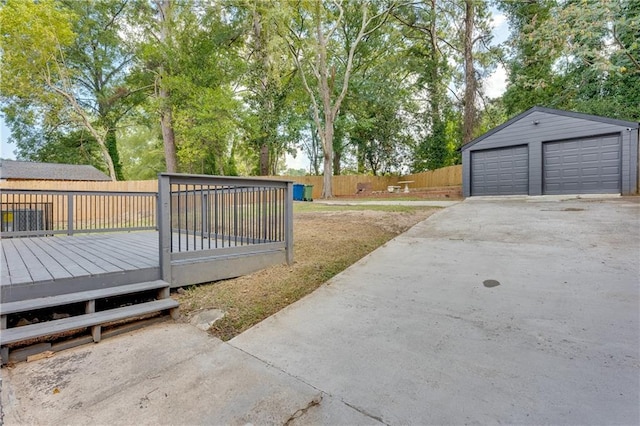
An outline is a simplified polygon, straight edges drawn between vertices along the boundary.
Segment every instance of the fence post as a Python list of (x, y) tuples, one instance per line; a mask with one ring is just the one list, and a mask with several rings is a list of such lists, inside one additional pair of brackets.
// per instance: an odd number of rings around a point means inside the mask
[(161, 277), (164, 281), (171, 283), (171, 194), (171, 186), (170, 177), (159, 173), (158, 180), (158, 216), (157, 221), (159, 233), (159, 258)]
[(293, 182), (288, 182), (286, 190), (286, 200), (285, 223), (286, 234), (285, 238), (286, 244), (286, 259), (288, 265), (292, 265), (294, 261), (294, 255), (293, 248), (294, 243), (293, 238)]
[(74, 225), (73, 224), (74, 220), (73, 219), (74, 215), (73, 208), (74, 203), (73, 202), (74, 193), (68, 193), (67, 196), (67, 235), (73, 235), (73, 229)]

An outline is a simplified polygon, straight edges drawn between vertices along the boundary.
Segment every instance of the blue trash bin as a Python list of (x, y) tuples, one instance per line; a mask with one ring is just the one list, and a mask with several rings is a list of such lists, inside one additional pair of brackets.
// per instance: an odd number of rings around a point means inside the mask
[(303, 201), (304, 195), (304, 185), (302, 184), (294, 184), (293, 187), (293, 200), (296, 201)]

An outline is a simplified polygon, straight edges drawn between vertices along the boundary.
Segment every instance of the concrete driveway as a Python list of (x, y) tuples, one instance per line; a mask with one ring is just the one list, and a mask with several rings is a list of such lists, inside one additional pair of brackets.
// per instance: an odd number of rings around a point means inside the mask
[(3, 371), (4, 385), (2, 396), (8, 421), (39, 423), (111, 423), (396, 424), (640, 424), (640, 376), (640, 206), (637, 199), (577, 200), (564, 201), (541, 199), (489, 201), (472, 199), (443, 210), (371, 254), (310, 295), (225, 344), (183, 324), (166, 324), (59, 354), (53, 358)]

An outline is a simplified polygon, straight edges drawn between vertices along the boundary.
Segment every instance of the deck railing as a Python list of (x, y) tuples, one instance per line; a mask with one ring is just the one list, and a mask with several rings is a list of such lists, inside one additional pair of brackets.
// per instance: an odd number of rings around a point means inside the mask
[(24, 190), (2, 189), (0, 193), (0, 230), (3, 238), (8, 237), (41, 236), (61, 234), (70, 235), (84, 233), (144, 230), (155, 230), (157, 226), (157, 193), (151, 192), (76, 191)]
[(212, 255), (219, 256), (235, 256), (243, 254), (285, 250), (288, 263), (293, 261), (293, 221), (292, 182), (274, 180), (175, 174), (160, 174), (159, 179), (159, 200), (160, 262), (164, 278), (170, 276), (170, 266), (172, 262), (188, 261)]
[(158, 192), (121, 192), (1, 189), (0, 193), (1, 213), (1, 237), (31, 237), (145, 230), (158, 230), (159, 264), (159, 277), (171, 283), (172, 287), (212, 281), (240, 276), (277, 263), (293, 263), (293, 182), (267, 179), (175, 174), (160, 174), (158, 184)]

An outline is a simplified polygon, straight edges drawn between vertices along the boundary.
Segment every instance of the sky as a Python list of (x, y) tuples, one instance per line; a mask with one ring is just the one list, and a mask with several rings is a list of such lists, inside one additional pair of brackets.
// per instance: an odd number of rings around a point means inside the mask
[[(506, 71), (500, 63), (494, 72), (484, 82), (486, 97), (493, 98), (500, 96), (504, 91), (506, 87)], [(505, 16), (493, 8), (493, 43), (498, 44), (503, 42), (507, 39), (509, 31)], [(10, 131), (5, 125), (4, 117), (0, 114), (0, 139), (1, 143), (0, 154), (0, 158), (15, 159), (15, 145), (7, 143), (10, 136)], [(286, 158), (286, 162), (287, 168), (298, 169), (309, 169), (309, 160), (304, 153), (298, 152), (295, 158), (287, 153)]]
[(7, 143), (10, 136), (10, 130), (5, 126), (4, 117), (0, 114), (0, 137), (1, 141), (0, 158), (11, 159), (15, 159), (15, 155), (13, 152), (15, 149), (15, 145)]

